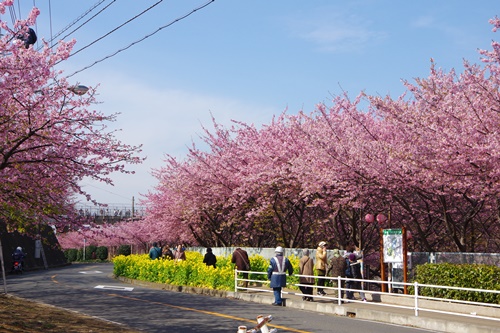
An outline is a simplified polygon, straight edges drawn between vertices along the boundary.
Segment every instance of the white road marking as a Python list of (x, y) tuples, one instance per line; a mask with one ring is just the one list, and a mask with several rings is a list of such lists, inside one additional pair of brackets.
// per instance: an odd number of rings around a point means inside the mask
[(85, 274), (101, 274), (104, 272), (100, 271), (82, 271), (78, 273)]
[(113, 286), (99, 285), (94, 288), (96, 289), (115, 290), (118, 291), (133, 291), (134, 288), (132, 287), (127, 287)]

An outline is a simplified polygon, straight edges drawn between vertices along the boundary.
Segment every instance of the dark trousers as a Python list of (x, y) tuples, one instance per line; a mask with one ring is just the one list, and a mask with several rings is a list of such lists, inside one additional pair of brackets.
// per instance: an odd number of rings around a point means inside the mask
[(355, 281), (347, 280), (346, 283), (346, 297), (349, 299), (354, 299), (354, 291), (348, 289), (353, 289), (360, 290), (361, 288), (361, 284), (359, 281)]
[[(325, 286), (325, 279), (319, 278), (317, 280), (317, 287), (318, 285), (317, 291), (319, 292), (323, 292), (323, 288), (320, 288)], [(318, 276), (325, 276), (325, 270), (320, 270), (316, 269)]]
[[(243, 279), (248, 279), (249, 275), (249, 273), (240, 273)], [(244, 288), (247, 288), (248, 286), (248, 281), (242, 281), (242, 283), (241, 283)]]
[[(308, 295), (312, 295), (313, 293), (313, 288), (311, 283), (310, 286), (299, 286), (300, 289), (302, 294)], [(307, 284), (305, 283), (300, 283), (303, 284)]]

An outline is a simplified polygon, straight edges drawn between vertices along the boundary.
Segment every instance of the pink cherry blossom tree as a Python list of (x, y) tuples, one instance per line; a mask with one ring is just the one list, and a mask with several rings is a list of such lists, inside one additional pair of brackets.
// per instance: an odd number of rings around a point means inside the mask
[[(79, 182), (86, 177), (112, 184), (110, 174), (114, 172), (128, 172), (126, 165), (142, 162), (139, 157), (140, 147), (127, 145), (116, 139), (113, 133), (107, 129), (106, 123), (116, 121), (117, 114), (107, 115), (91, 108), (95, 101), (96, 88), (90, 88), (87, 95), (78, 95), (73, 88), (75, 84), (67, 81), (62, 72), (56, 69), (56, 65), (68, 58), (76, 41), (60, 42), (55, 51), (45, 43), (43, 50), (35, 51), (32, 46), (26, 47), (22, 40), (27, 32), (27, 27), (34, 24), (39, 11), (34, 7), (26, 21), (17, 21), (12, 28), (4, 21), (0, 22), (4, 34), (0, 39), (2, 77), (0, 83), (0, 170), (2, 177), (0, 192), (1, 213), (5, 223), (12, 228), (22, 227), (26, 230), (31, 225), (39, 223), (43, 217), (49, 217), (60, 228), (75, 220), (62, 217), (73, 217), (72, 196), (76, 194), (86, 195), (90, 201), (90, 196), (80, 187)], [(0, 12), (5, 13), (6, 7), (11, 6), (13, 1), (1, 1)]]
[[(352, 99), (346, 94), (334, 97), (330, 106), (320, 103), (312, 113), (283, 114), (261, 128), (238, 122), (227, 128), (213, 121), (214, 130), (206, 129), (202, 138), (208, 149), (200, 149), (193, 145), (185, 159), (180, 160), (167, 156), (163, 167), (154, 171), (159, 183), (147, 196), (148, 216), (142, 221), (128, 225), (134, 231), (128, 233), (148, 237), (126, 241), (143, 242), (151, 239), (214, 246), (242, 245), (259, 246), (313, 247), (321, 240), (327, 240), (332, 246), (346, 248), (351, 245), (362, 246), (366, 253), (378, 251), (378, 227), (398, 228), (405, 226), (412, 234), (411, 251), (499, 251), (500, 245), (496, 236), (500, 230), (498, 197), (499, 187), (499, 128), (500, 45), (493, 41), (493, 51), (480, 51), (484, 64), (464, 63), (463, 73), (445, 72), (432, 63), (428, 77), (404, 82), (408, 92), (398, 98), (371, 96), (362, 93)], [(368, 223), (363, 219), (367, 213), (388, 215), (387, 221)], [(499, 19), (491, 22), (497, 30), (500, 25)]]

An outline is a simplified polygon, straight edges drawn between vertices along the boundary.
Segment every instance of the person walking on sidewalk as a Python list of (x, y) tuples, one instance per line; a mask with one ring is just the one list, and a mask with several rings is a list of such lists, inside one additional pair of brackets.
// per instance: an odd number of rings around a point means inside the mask
[[(328, 267), (327, 275), (335, 278), (340, 277), (345, 277), (345, 274), (347, 267), (346, 259), (340, 255), (339, 249), (333, 249), (333, 256)], [(344, 292), (345, 282), (344, 280), (340, 280), (341, 293), (340, 294), (342, 299), (344, 296)], [(338, 288), (338, 280), (332, 280), (333, 286)]]
[(241, 273), (242, 275), (242, 279), (244, 279), (243, 286), (244, 288), (248, 288), (248, 279), (249, 275), (248, 270), (249, 272), (251, 268), (250, 262), (247, 251), (243, 250), (243, 249), (238, 247), (233, 253), (232, 257), (231, 262), (235, 264), (237, 270), (240, 271), (247, 271), (247, 272)]
[(206, 253), (202, 262), (206, 264), (206, 266), (213, 266), (213, 268), (216, 268), (216, 264), (217, 260), (215, 255), (213, 253), (212, 248), (208, 247), (210, 248), (207, 248)]
[(271, 304), (277, 306), (282, 306), (283, 300), (281, 296), (281, 292), (282, 288), (286, 286), (286, 273), (288, 272), (289, 276), (293, 274), (293, 268), (289, 260), (284, 255), (284, 251), (282, 247), (278, 246), (275, 250), (275, 257), (271, 258), (267, 273), (268, 278), (271, 282), (270, 281), (270, 286), (273, 290), (275, 302)]
[[(327, 254), (326, 247), (327, 243), (325, 241), (321, 241), (318, 245), (316, 252), (316, 260), (315, 267), (318, 277), (325, 276), (327, 268)], [(322, 296), (326, 295), (323, 289), (325, 282), (325, 278), (317, 278), (317, 294)]]
[[(346, 277), (353, 279), (362, 279), (360, 264), (357, 260), (357, 257), (355, 253), (351, 253), (346, 261), (347, 268), (346, 271)], [(348, 279), (346, 282), (346, 295), (348, 299), (354, 299), (354, 295), (355, 289), (359, 294), (363, 301), (367, 301), (364, 296), (364, 292), (361, 289), (361, 282)]]
[[(314, 277), (312, 277), (314, 274), (314, 260), (308, 256), (310, 253), (308, 249), (304, 249), (302, 252), (303, 255), (299, 262), (299, 274), (304, 275), (308, 275), (308, 277), (299, 277), (299, 282), (301, 285), (299, 287), (303, 295), (309, 295), (301, 298), (306, 301), (313, 301), (312, 293), (313, 294)], [(308, 286), (301, 286), (306, 285)]]

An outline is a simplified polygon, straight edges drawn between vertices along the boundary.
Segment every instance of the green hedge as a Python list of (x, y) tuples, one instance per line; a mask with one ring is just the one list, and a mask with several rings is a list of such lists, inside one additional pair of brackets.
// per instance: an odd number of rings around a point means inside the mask
[(96, 256), (98, 260), (102, 260), (103, 261), (108, 259), (108, 248), (104, 246), (99, 246), (96, 250)]
[(96, 254), (97, 248), (98, 247), (94, 245), (90, 245), (85, 248), (85, 260), (92, 260), (97, 258)]
[[(108, 248), (104, 246), (99, 246), (99, 247), (91, 245), (85, 248), (85, 261), (104, 261), (108, 259)], [(84, 257), (82, 248), (78, 249), (69, 249), (64, 251), (65, 259), (66, 257), (67, 262), (72, 262), (83, 261)]]
[(77, 250), (77, 256), (76, 261), (83, 261), (83, 249), (81, 248)]
[(78, 250), (76, 249), (69, 249), (65, 251), (64, 252), (65, 257), (67, 261), (68, 262), (73, 262), (77, 260), (77, 256)]
[[(414, 280), (420, 284), (438, 285), (490, 290), (500, 290), (500, 268), (495, 266), (475, 264), (457, 264), (442, 263), (438, 264), (426, 264), (417, 266)], [(489, 293), (438, 288), (419, 287), (419, 295), (432, 297), (490, 303), (500, 304), (500, 294)]]
[(117, 251), (117, 255), (123, 255), (127, 256), (131, 254), (131, 246), (129, 245), (120, 245)]

